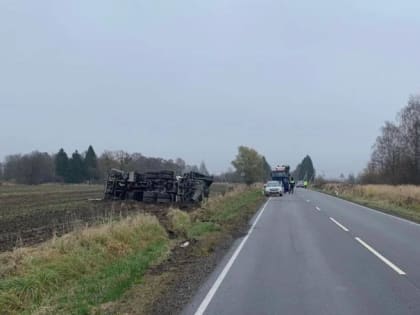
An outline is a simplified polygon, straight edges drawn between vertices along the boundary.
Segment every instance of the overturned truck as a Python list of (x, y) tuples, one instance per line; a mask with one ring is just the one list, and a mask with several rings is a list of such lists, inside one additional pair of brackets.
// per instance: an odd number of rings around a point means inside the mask
[(134, 171), (128, 172), (116, 169), (111, 169), (105, 182), (104, 199), (109, 200), (133, 200), (151, 203), (179, 203), (184, 204), (200, 202), (209, 196), (209, 191), (210, 187), (213, 182), (213, 177), (194, 172), (187, 173), (182, 176), (176, 176), (173, 171), (167, 171), (140, 173)]

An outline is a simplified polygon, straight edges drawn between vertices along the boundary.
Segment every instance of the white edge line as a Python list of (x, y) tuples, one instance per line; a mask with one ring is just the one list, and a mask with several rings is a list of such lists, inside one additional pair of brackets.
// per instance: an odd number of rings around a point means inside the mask
[(224, 268), (212, 286), (202, 302), (197, 310), (194, 314), (197, 315), (203, 315), (211, 301), (224, 279), (235, 261), (242, 249), (254, 229), (265, 209), (271, 199), (270, 197), (269, 199), (262, 208), (248, 232)]
[(330, 217), (329, 218), (329, 219), (342, 229), (347, 232), (349, 232), (349, 229), (347, 228), (336, 220), (334, 218)]
[(321, 211), (321, 210), (317, 205), (316, 210)]
[(407, 274), (390, 261), (379, 253), (374, 249), (366, 243), (361, 239), (359, 237), (355, 237), (356, 240), (371, 252), (386, 264), (390, 267), (396, 272), (400, 275), (405, 275)]

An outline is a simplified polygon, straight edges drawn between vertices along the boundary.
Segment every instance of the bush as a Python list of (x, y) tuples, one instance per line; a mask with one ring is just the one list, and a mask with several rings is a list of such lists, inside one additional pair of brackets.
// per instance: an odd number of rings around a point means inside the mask
[(168, 216), (170, 229), (172, 231), (178, 236), (186, 237), (188, 233), (188, 231), (191, 225), (191, 221), (190, 217), (188, 213), (180, 210), (178, 209), (170, 209), (167, 216)]

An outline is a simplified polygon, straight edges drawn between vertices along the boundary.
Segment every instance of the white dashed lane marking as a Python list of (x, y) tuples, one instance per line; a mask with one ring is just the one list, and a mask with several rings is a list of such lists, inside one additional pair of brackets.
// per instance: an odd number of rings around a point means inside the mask
[(347, 228), (336, 220), (334, 218), (330, 217), (330, 220), (333, 222), (342, 229), (347, 232), (349, 232), (349, 229)]
[(406, 275), (406, 273), (378, 252), (369, 245), (363, 241), (363, 240), (358, 237), (354, 238), (363, 246), (367, 249), (382, 261), (400, 275)]

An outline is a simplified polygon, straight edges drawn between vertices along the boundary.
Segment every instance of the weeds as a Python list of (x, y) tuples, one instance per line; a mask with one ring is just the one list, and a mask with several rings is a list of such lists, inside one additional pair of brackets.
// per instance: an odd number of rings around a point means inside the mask
[(208, 234), (215, 232), (217, 232), (221, 230), (220, 226), (212, 222), (202, 222), (198, 221), (193, 224), (189, 229), (187, 234), (188, 238), (198, 240), (204, 237)]
[(178, 209), (170, 209), (167, 216), (168, 216), (171, 231), (172, 230), (177, 236), (186, 237), (191, 226), (191, 221), (190, 217), (188, 213), (180, 210)]

